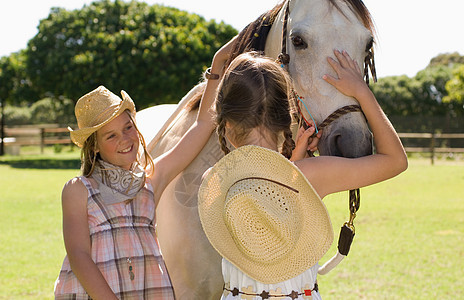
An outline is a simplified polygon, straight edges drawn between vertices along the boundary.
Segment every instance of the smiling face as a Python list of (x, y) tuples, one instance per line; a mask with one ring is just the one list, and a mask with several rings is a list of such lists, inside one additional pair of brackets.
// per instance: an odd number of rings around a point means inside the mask
[(100, 155), (103, 160), (112, 164), (129, 170), (134, 162), (136, 162), (139, 145), (139, 138), (137, 130), (128, 113), (123, 113), (97, 131), (97, 149)]

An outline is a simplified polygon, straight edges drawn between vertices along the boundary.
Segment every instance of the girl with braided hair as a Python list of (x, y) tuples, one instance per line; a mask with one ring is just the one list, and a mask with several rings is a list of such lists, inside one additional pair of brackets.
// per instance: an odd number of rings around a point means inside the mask
[[(363, 79), (358, 65), (346, 52), (334, 51), (334, 58), (329, 57), (328, 62), (335, 71), (335, 76), (321, 74), (322, 78), (341, 92), (356, 99), (361, 106), (375, 138), (376, 153), (361, 158), (348, 158), (328, 156), (306, 157), (307, 150), (315, 151), (321, 132), (314, 136), (314, 126), (299, 131), (296, 146), (293, 141), (290, 126), (292, 122), (291, 83), (287, 74), (278, 64), (255, 53), (243, 54), (234, 59), (226, 71), (218, 89), (216, 104), (217, 131), (222, 149), (226, 155), (205, 173), (199, 191), (198, 206), (200, 218), (204, 231), (212, 245), (222, 257), (222, 271), (225, 285), (222, 299), (321, 299), (316, 280), (319, 267), (318, 263), (333, 242), (333, 233), (329, 216), (321, 199), (331, 193), (364, 187), (396, 176), (407, 168), (407, 157), (396, 132)], [(230, 145), (234, 147), (233, 151), (228, 150)]]
[(314, 126), (310, 126), (307, 130), (300, 129), (298, 136), (304, 135), (306, 141), (310, 140), (309, 145), (304, 146), (301, 142), (295, 151), (295, 155), (291, 157), (295, 145), (290, 127), (292, 123), (292, 115), (296, 110), (291, 100), (291, 80), (287, 73), (283, 71), (281, 67), (269, 59), (254, 52), (250, 52), (241, 55), (232, 62), (219, 90), (216, 103), (217, 123), (217, 131), (221, 148), (226, 155), (230, 151), (227, 145), (226, 133), (232, 135), (230, 141), (235, 141), (239, 143), (255, 143), (250, 140), (256, 139), (267, 144), (277, 144), (283, 137), (283, 143), (277, 146), (282, 147), (281, 154), (293, 161), (305, 155), (305, 150), (315, 151), (321, 133), (311, 137), (314, 133)]

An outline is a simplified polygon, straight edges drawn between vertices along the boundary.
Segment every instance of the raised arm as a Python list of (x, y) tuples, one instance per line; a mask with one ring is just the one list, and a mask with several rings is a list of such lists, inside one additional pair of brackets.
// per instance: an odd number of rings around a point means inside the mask
[(407, 168), (407, 157), (397, 133), (379, 105), (373, 94), (363, 80), (359, 67), (346, 52), (333, 51), (337, 59), (328, 58), (328, 62), (336, 72), (338, 77), (324, 75), (323, 79), (334, 86), (341, 92), (348, 96), (354, 97), (360, 104), (372, 131), (376, 148), (376, 153), (365, 157), (351, 159), (347, 158), (322, 156), (312, 159), (301, 160), (296, 163), (307, 177), (321, 197), (331, 193), (358, 188), (376, 183), (396, 176)]
[(152, 177), (152, 182), (155, 188), (155, 198), (157, 200), (169, 182), (191, 163), (205, 145), (215, 128), (215, 124), (212, 109), (216, 96), (217, 89), (225, 70), (225, 63), (229, 57), (235, 38), (234, 38), (216, 52), (212, 62), (211, 70), (211, 74), (219, 74), (219, 79), (208, 79), (206, 85), (201, 101), (197, 118), (190, 128), (173, 148), (157, 158), (154, 162), (155, 163), (154, 174)]

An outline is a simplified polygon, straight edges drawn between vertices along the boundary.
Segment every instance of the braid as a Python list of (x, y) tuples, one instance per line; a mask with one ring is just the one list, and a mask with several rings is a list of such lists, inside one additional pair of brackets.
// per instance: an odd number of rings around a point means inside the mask
[(227, 142), (225, 136), (225, 130), (226, 132), (225, 124), (226, 124), (225, 120), (221, 120), (217, 128), (217, 132), (221, 149), (224, 153), (226, 156), (230, 151), (230, 150), (227, 146)]
[(284, 142), (283, 142), (281, 154), (290, 159), (292, 152), (295, 147), (295, 143), (292, 137), (292, 133), (289, 127), (288, 129), (284, 130)]

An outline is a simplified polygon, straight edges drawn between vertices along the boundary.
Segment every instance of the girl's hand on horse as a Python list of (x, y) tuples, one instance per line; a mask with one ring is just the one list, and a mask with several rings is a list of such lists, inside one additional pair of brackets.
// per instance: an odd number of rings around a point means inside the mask
[(334, 53), (337, 60), (330, 57), (327, 59), (329, 64), (330, 64), (337, 74), (338, 78), (328, 75), (327, 74), (323, 76), (323, 79), (332, 85), (345, 95), (359, 99), (359, 95), (363, 92), (364, 89), (369, 89), (363, 79), (362, 73), (356, 61), (353, 60), (346, 51), (341, 52), (337, 50), (334, 50)]
[(321, 136), (323, 132), (319, 131), (316, 135), (315, 132), (315, 126), (311, 122), (310, 126), (306, 130), (302, 127), (300, 127), (297, 133), (295, 150), (293, 150), (292, 155), (290, 159), (292, 161), (300, 160), (307, 157), (307, 151), (313, 152), (317, 150), (317, 146)]

